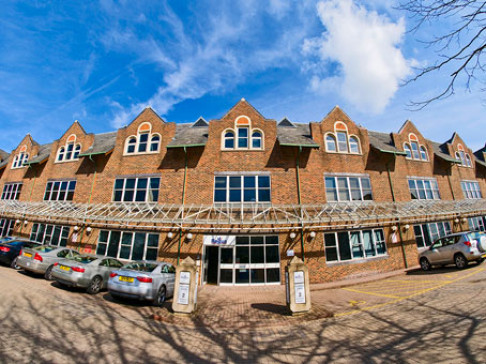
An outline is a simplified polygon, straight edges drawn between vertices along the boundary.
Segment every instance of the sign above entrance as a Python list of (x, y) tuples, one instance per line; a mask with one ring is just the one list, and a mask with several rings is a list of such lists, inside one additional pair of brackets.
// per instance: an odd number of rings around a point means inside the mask
[(206, 245), (218, 245), (222, 246), (235, 245), (236, 237), (231, 235), (205, 235), (203, 239), (203, 244)]

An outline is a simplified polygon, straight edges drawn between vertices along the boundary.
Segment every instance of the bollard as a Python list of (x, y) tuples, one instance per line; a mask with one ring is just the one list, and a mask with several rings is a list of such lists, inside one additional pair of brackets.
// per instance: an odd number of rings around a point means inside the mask
[(177, 314), (189, 315), (195, 311), (197, 303), (197, 293), (198, 277), (196, 263), (191, 257), (186, 257), (176, 268), (176, 272), (174, 294), (172, 305), (172, 310)]
[(307, 312), (311, 309), (311, 302), (308, 269), (300, 258), (294, 256), (287, 265), (285, 274), (286, 286), (287, 306), (291, 314), (294, 315), (303, 314)]

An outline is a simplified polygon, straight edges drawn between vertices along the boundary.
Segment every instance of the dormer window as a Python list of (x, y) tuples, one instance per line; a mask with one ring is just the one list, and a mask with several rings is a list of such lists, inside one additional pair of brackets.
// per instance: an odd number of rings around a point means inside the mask
[(470, 157), (468, 153), (467, 154), (462, 144), (458, 144), (457, 149), (459, 150), (455, 154), (456, 159), (461, 161), (461, 166), (466, 167), (472, 168), (473, 167), (471, 158)]
[(20, 151), (14, 158), (11, 169), (15, 169), (24, 167), (24, 164), (28, 161), (29, 155), (26, 151), (27, 151), (27, 147), (24, 145), (23, 145), (20, 150)]
[(125, 144), (125, 155), (130, 154), (139, 154), (154, 153), (158, 153), (160, 149), (161, 138), (160, 134), (155, 133), (151, 133), (152, 127), (150, 123), (146, 122), (140, 125), (137, 131), (137, 135), (132, 135), (127, 138)]
[(415, 134), (411, 133), (409, 135), (409, 140), (403, 144), (404, 151), (406, 152), (406, 158), (419, 161), (425, 161), (423, 162), (429, 161), (427, 150), (425, 146), (420, 144), (418, 138)]
[(251, 120), (246, 116), (239, 116), (235, 121), (235, 127), (231, 129), (226, 129), (222, 134), (222, 150), (264, 150), (263, 140), (264, 141), (262, 130), (252, 128)]
[(326, 151), (332, 153), (355, 154), (361, 154), (360, 141), (358, 137), (354, 135), (349, 135), (348, 128), (343, 122), (339, 121), (334, 124), (334, 133), (326, 133), (325, 138)]
[(73, 134), (68, 137), (65, 145), (60, 147), (58, 151), (56, 162), (61, 162), (74, 161), (79, 159), (79, 154), (81, 150), (81, 145), (78, 143), (76, 143), (76, 135)]

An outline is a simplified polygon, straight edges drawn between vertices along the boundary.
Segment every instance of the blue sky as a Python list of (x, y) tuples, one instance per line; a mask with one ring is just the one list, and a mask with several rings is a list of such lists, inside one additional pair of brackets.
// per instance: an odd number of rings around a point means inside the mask
[(416, 66), (432, 64), (436, 55), (417, 40), (429, 39), (437, 29), (432, 26), (417, 33), (408, 32), (412, 25), (405, 15), (397, 11), (392, 0), (355, 1), (351, 0), (293, 1), (276, 0), (118, 1), (4, 1), (0, 15), (0, 148), (10, 152), (28, 132), (41, 144), (60, 137), (74, 120), (79, 120), (87, 131), (97, 133), (114, 130), (129, 123), (145, 106), (150, 106), (166, 120), (173, 122), (193, 122), (201, 115), (208, 120), (220, 117), (243, 96), (265, 116), (279, 120), (285, 116), (296, 122), (320, 121), (335, 105), (340, 105), (354, 121), (372, 130), (396, 132), (406, 119), (411, 119), (427, 138), (444, 142), (456, 130), (474, 151), (486, 143), (484, 94), (473, 84), (471, 92), (459, 87), (453, 97), (437, 102), (420, 111), (409, 111), (407, 105), (411, 100), (420, 101), (438, 93), (447, 82), (447, 70), (401, 88), (402, 80), (412, 75)]

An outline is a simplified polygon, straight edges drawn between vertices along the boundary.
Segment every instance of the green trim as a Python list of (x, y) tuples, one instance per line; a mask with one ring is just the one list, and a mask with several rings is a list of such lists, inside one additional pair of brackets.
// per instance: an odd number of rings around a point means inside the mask
[(180, 148), (198, 147), (204, 146), (207, 144), (205, 143), (200, 143), (198, 144), (189, 144), (171, 145), (167, 145), (166, 147), (167, 149)]
[(24, 163), (23, 165), (28, 166), (34, 165), (37, 164), (42, 164), (42, 163), (47, 161), (48, 159), (48, 157), (45, 158), (39, 161), (29, 162)]
[(77, 156), (82, 157), (90, 157), (94, 155), (106, 154), (113, 151), (113, 147), (112, 149), (110, 149), (106, 151), (90, 153), (81, 153)]
[(288, 143), (283, 143), (279, 142), (280, 145), (283, 146), (293, 147), (310, 148), (318, 148), (321, 147), (317, 144), (306, 144)]
[(370, 144), (371, 146), (380, 152), (385, 153), (387, 153), (395, 155), (407, 155), (407, 153), (405, 152), (397, 151), (385, 150), (378, 147), (372, 144)]

